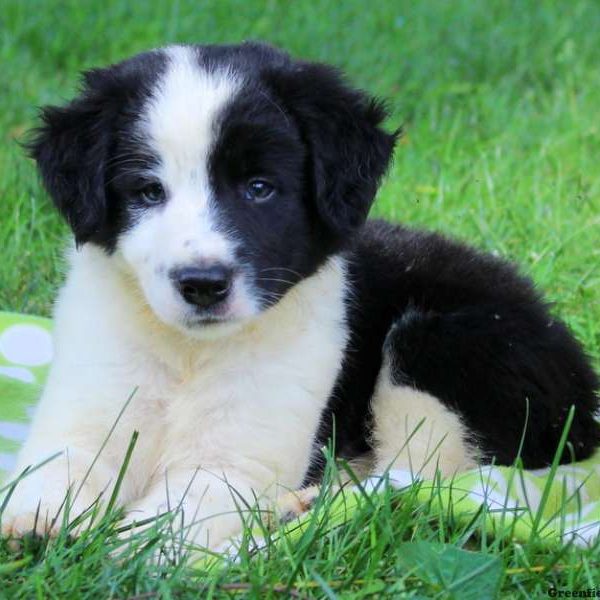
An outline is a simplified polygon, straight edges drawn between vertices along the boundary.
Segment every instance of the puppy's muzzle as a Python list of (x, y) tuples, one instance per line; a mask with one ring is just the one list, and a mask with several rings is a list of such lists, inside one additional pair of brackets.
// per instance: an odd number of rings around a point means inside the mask
[(206, 267), (186, 267), (174, 270), (171, 274), (171, 278), (180, 294), (187, 303), (203, 309), (209, 308), (225, 300), (231, 291), (233, 275), (232, 269), (222, 264), (216, 264)]

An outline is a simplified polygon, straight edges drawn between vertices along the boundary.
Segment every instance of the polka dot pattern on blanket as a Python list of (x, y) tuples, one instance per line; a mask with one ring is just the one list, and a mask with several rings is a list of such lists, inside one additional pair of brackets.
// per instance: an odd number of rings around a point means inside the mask
[(0, 335), (0, 353), (4, 358), (10, 362), (26, 366), (34, 366), (49, 365), (52, 358), (53, 350), (52, 338), (49, 331), (38, 325), (34, 324), (17, 324), (7, 327)]
[(16, 453), (28, 434), (30, 420), (32, 411), (38, 398), (52, 359), (53, 349), (50, 320), (38, 317), (4, 312), (0, 312), (0, 483), (14, 465)]

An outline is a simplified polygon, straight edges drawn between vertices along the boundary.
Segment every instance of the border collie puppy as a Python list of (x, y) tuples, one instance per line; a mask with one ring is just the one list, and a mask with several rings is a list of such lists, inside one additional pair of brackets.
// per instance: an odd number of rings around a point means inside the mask
[(582, 349), (562, 322), (553, 317), (531, 283), (505, 262), (436, 235), (366, 219), (380, 181), (390, 161), (396, 136), (380, 128), (386, 112), (380, 103), (348, 85), (335, 68), (296, 60), (267, 45), (249, 43), (235, 46), (176, 46), (145, 53), (115, 65), (86, 73), (81, 94), (64, 108), (48, 107), (30, 147), (50, 196), (73, 230), (77, 247), (70, 253), (70, 272), (56, 304), (55, 361), (14, 476), (60, 451), (60, 456), (24, 478), (16, 487), (2, 519), (2, 534), (18, 537), (32, 530), (54, 533), (67, 489), (71, 489), (72, 517), (111, 493), (133, 432), (140, 437), (118, 496), (132, 523), (180, 506), (190, 540), (216, 547), (240, 529), (239, 498), (271, 507), (279, 495), (320, 480), (321, 448), (332, 436), (338, 456), (370, 465), (371, 473), (401, 467), (420, 477), (448, 476), (481, 463), (511, 464), (520, 455), (526, 468), (550, 464), (571, 406), (576, 407), (563, 460), (587, 458), (599, 443), (597, 379)]

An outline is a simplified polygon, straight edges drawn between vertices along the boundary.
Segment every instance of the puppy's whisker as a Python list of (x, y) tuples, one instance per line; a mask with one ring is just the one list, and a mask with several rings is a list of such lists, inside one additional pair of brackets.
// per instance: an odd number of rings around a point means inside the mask
[(257, 281), (267, 282), (268, 281), (284, 283), (290, 285), (294, 285), (299, 282), (297, 281), (292, 281), (284, 279), (278, 278), (271, 278), (257, 277), (256, 280)]
[(302, 274), (290, 268), (284, 267), (270, 267), (268, 268), (264, 268), (260, 270), (260, 274), (261, 273), (269, 271), (287, 271), (291, 273), (299, 278), (302, 278)]
[(286, 294), (282, 292), (266, 292), (262, 294), (261, 300), (271, 306), (277, 303)]

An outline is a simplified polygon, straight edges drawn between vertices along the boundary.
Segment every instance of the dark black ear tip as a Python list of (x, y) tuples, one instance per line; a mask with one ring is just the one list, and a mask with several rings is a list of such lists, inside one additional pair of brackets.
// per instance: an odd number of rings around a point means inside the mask
[(38, 134), (36, 129), (33, 129), (26, 132), (22, 138), (13, 140), (18, 146), (25, 156), (30, 159), (36, 160), (38, 143), (37, 144), (37, 140)]
[(376, 126), (382, 123), (391, 115), (392, 111), (388, 100), (376, 97), (372, 97), (366, 92), (359, 92), (364, 95), (368, 100), (367, 111), (367, 118), (371, 123), (371, 124)]
[(37, 108), (37, 122), (40, 124), (30, 129), (25, 135), (21, 145), (28, 157), (39, 162), (43, 157), (44, 150), (52, 135), (56, 122), (61, 123), (59, 121), (61, 109), (54, 106), (45, 106)]
[(28, 131), (25, 135), (24, 139), (19, 141), (20, 146), (27, 157), (35, 161), (38, 161), (40, 157), (42, 143), (45, 132), (43, 127), (37, 127)]
[(368, 123), (378, 131), (380, 139), (387, 143), (386, 151), (390, 154), (388, 161), (391, 159), (391, 155), (395, 146), (398, 141), (404, 134), (404, 129), (402, 126), (390, 132), (382, 127), (384, 123), (392, 114), (392, 109), (388, 100), (370, 96), (365, 92), (360, 92), (367, 99), (368, 103), (365, 116)]
[[(371, 124), (379, 128), (386, 120), (392, 116), (393, 110), (390, 103), (387, 99), (377, 98), (371, 98), (370, 106), (371, 116)], [(385, 131), (385, 133), (393, 139), (394, 144), (405, 135), (405, 129), (404, 125), (401, 125), (397, 128), (390, 132)]]
[(402, 125), (389, 134), (393, 137), (394, 143), (394, 144), (398, 143), (406, 134), (406, 129), (404, 125)]

